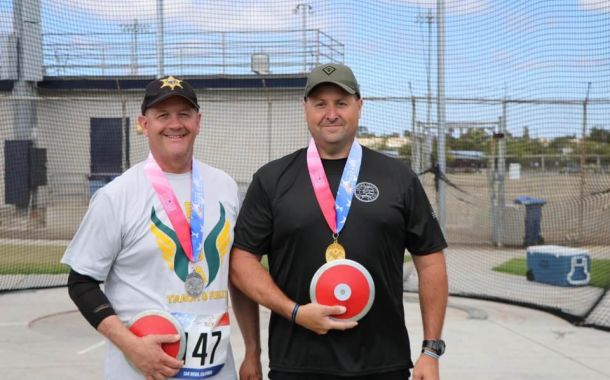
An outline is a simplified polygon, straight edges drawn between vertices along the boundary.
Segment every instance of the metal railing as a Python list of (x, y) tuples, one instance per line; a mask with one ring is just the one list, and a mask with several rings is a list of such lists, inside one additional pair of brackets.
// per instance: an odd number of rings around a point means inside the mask
[[(245, 75), (253, 73), (252, 60), (253, 55), (261, 55), (267, 58), (267, 66), (263, 73), (274, 74), (290, 74), (306, 72), (320, 63), (344, 61), (344, 45), (327, 34), (317, 29), (307, 29), (304, 34), (302, 30), (209, 32), (203, 33), (173, 33), (164, 37), (163, 72), (179, 75)], [(156, 34), (152, 32), (118, 33), (47, 33), (43, 35), (43, 61), (46, 76), (146, 76), (155, 75), (158, 70), (158, 63)]]

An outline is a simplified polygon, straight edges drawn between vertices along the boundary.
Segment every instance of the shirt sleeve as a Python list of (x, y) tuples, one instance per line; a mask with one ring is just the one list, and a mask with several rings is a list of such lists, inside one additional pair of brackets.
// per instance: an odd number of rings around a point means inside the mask
[(406, 238), (405, 245), (408, 251), (414, 255), (424, 255), (439, 251), (447, 247), (447, 245), (436, 215), (422, 186), (418, 178), (413, 176), (405, 193), (405, 210)]
[(106, 278), (121, 248), (122, 243), (121, 224), (117, 222), (119, 218), (115, 213), (115, 209), (109, 196), (102, 188), (96, 192), (91, 201), (88, 209), (74, 237), (68, 246), (61, 262), (68, 265), (75, 271), (81, 274), (86, 275), (103, 282)]
[(270, 197), (265, 190), (260, 177), (259, 173), (256, 173), (247, 191), (236, 223), (235, 232), (234, 246), (254, 254), (261, 256), (268, 253), (270, 249), (273, 225), (273, 220), (270, 201)]

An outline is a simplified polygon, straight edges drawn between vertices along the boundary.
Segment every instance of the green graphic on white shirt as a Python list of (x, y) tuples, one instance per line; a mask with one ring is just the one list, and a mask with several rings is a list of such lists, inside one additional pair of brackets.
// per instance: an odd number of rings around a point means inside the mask
[[(230, 223), (226, 216), (225, 208), (221, 202), (219, 202), (220, 212), (219, 218), (205, 239), (202, 252), (197, 252), (198, 262), (195, 269), (202, 277), (207, 288), (214, 281), (224, 260), (229, 250), (231, 228)], [(153, 206), (151, 212), (151, 231), (155, 235), (157, 244), (160, 249), (163, 259), (182, 281), (186, 281), (188, 274), (188, 259), (182, 247), (174, 230), (159, 219)], [(207, 274), (201, 262), (204, 257), (207, 264)], [(187, 205), (188, 214), (190, 214), (190, 204)]]

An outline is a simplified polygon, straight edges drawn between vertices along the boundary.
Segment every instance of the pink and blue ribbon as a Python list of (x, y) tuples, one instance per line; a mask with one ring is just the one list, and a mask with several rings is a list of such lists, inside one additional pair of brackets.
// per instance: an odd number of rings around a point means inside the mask
[(203, 182), (200, 164), (195, 160), (192, 161), (191, 178), (191, 210), (190, 225), (187, 221), (174, 192), (171, 187), (167, 178), (151, 154), (150, 153), (145, 165), (145, 172), (152, 186), (168, 216), (180, 243), (188, 259), (193, 262), (199, 261), (200, 255), (203, 249), (204, 223), (204, 203)]
[(350, 209), (360, 169), (362, 158), (362, 148), (356, 139), (353, 142), (342, 174), (336, 198), (332, 194), (330, 188), (321, 160), (318, 150), (313, 139), (311, 139), (307, 151), (307, 164), (308, 170), (316, 198), (326, 221), (336, 238), (341, 231), (347, 219)]

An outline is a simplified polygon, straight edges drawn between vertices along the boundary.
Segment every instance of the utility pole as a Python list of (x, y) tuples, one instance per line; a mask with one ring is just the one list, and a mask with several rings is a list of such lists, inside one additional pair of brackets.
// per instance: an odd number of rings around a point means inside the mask
[(294, 9), (295, 14), (302, 13), (302, 39), (303, 61), (303, 72), (307, 72), (307, 14), (313, 13), (313, 9), (310, 4), (304, 3), (298, 3)]
[(584, 224), (584, 210), (585, 204), (584, 199), (585, 195), (586, 173), (586, 164), (587, 146), (586, 142), (587, 126), (587, 112), (591, 82), (588, 82), (587, 90), (585, 98), (583, 102), (583, 115), (581, 145), (580, 166), (580, 199), (579, 216), (578, 239), (581, 244), (584, 240), (583, 238)]
[(417, 22), (424, 22), (428, 24), (428, 34), (427, 65), (426, 71), (427, 75), (427, 109), (425, 135), (424, 151), (422, 167), (418, 168), (418, 173), (431, 167), (431, 162), (430, 158), (432, 153), (432, 133), (430, 129), (431, 121), (431, 95), (432, 97), (431, 88), (431, 27), (434, 20), (431, 9), (429, 9), (427, 16), (418, 15)]
[[(43, 79), (42, 41), (42, 31), (40, 11), (40, 0), (15, 0), (13, 6), (13, 28), (17, 41), (17, 75), (11, 95), (16, 99), (13, 110), (14, 140), (29, 140), (32, 148), (37, 148), (37, 132), (36, 103), (31, 99), (37, 96), (37, 83)], [(38, 211), (38, 187), (22, 189), (30, 193), (25, 204), (15, 204), (18, 215), (25, 216), (28, 212), (28, 208), (31, 208), (33, 218)], [(31, 163), (27, 162), (26, 167), (29, 172)], [(4, 168), (9, 172), (14, 168)], [(20, 176), (28, 175), (21, 172)]]
[(411, 121), (412, 125), (411, 147), (412, 145), (411, 154), (411, 166), (412, 170), (416, 173), (422, 173), (420, 155), (421, 144), (418, 129), (417, 123), (416, 106), (416, 99), (413, 95), (411, 83), (410, 81), (408, 86), (411, 97), (412, 119)]
[(160, 78), (164, 76), (164, 19), (163, 0), (157, 0), (157, 39), (156, 37), (157, 45), (157, 78)]
[[(492, 173), (492, 186), (493, 200), (492, 204), (493, 224), (493, 230), (492, 241), (498, 247), (502, 247), (505, 241), (504, 236), (505, 231), (504, 218), (506, 204), (505, 195), (506, 159), (506, 144), (507, 122), (507, 103), (505, 99), (502, 102), (502, 116), (499, 118), (496, 131), (494, 131), (492, 139), (492, 151), (494, 155), (494, 164)], [(497, 156), (496, 153), (496, 146), (497, 148)]]
[(264, 65), (260, 65), (254, 55), (252, 57), (252, 61), (251, 70), (257, 75), (261, 77), (261, 82), (263, 86), (266, 98), (267, 104), (267, 162), (271, 161), (272, 151), (272, 104), (271, 95), (266, 81), (265, 76), (269, 74), (268, 61), (268, 56), (262, 54), (258, 56), (265, 57)]
[(129, 24), (120, 24), (124, 32), (132, 34), (131, 52), (130, 65), (130, 75), (138, 75), (138, 69), (137, 54), (138, 46), (137, 48), (138, 40), (138, 34), (144, 33), (148, 31), (148, 24), (142, 24), (138, 22), (138, 19), (134, 19), (133, 23)]
[[(444, 0), (437, 0), (437, 25), (438, 33), (437, 37), (438, 61), (438, 84), (438, 101), (437, 105), (438, 109), (438, 141), (437, 145), (439, 170), (444, 174), (446, 172), (445, 145), (445, 73), (444, 68), (445, 38), (445, 4)], [(445, 231), (446, 212), (445, 191), (446, 187), (444, 181), (439, 181), (439, 188), (437, 196), (438, 212), (438, 217), (439, 223), (443, 231)]]

